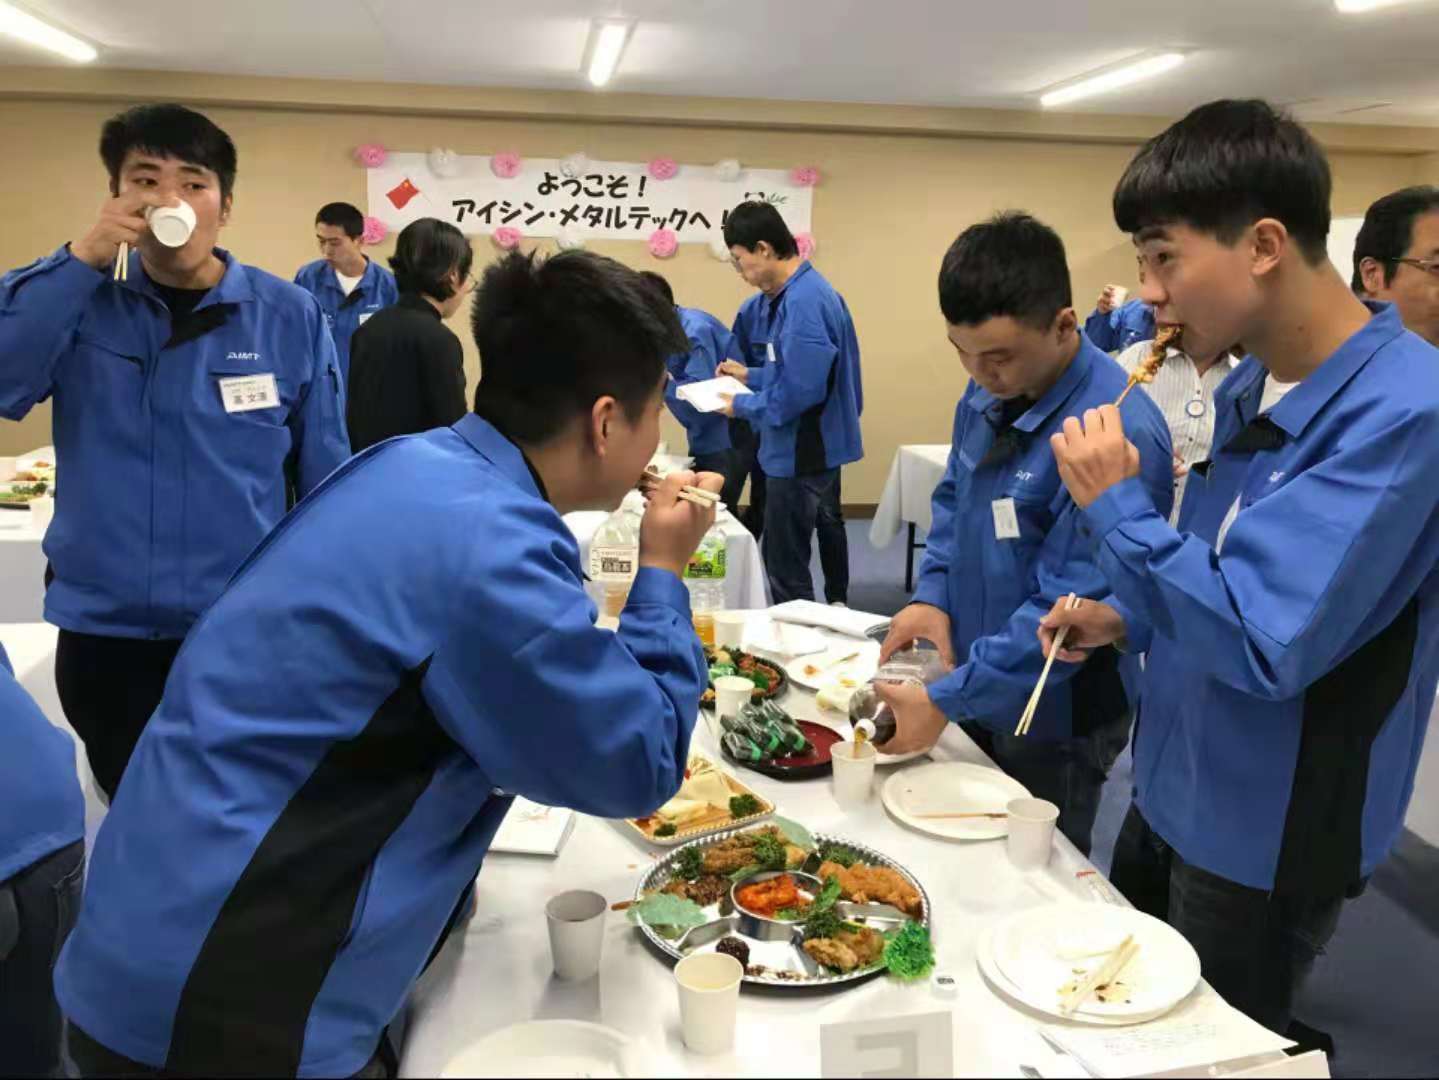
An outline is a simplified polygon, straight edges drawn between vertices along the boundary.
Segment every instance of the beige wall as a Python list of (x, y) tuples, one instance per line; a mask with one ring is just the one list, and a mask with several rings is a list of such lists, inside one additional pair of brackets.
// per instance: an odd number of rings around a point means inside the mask
[[(865, 460), (846, 472), (845, 502), (876, 502), (895, 448), (902, 442), (945, 442), (964, 377), (944, 338), (934, 291), (939, 256), (961, 227), (999, 208), (1024, 207), (1058, 228), (1067, 245), (1081, 316), (1107, 279), (1130, 283), (1133, 257), (1127, 239), (1114, 229), (1108, 209), (1112, 185), (1141, 135), (1160, 120), (1081, 142), (1045, 135), (890, 134), (881, 127), (839, 124), (825, 106), (825, 123), (805, 131), (791, 108), (785, 119), (795, 130), (764, 130), (764, 109), (755, 105), (738, 127), (735, 120), (591, 120), (446, 114), (428, 89), (370, 90), (345, 106), (222, 100), (205, 110), (236, 139), (240, 157), (234, 217), (222, 240), (244, 260), (287, 277), (314, 255), (311, 222), (318, 205), (339, 198), (364, 206), (366, 176), (348, 159), (351, 146), (367, 140), (409, 151), (443, 144), (469, 154), (510, 147), (528, 156), (561, 156), (579, 148), (600, 159), (641, 160), (659, 153), (701, 164), (732, 156), (759, 168), (816, 162), (826, 177), (815, 198), (816, 264), (848, 299), (861, 337), (865, 380)], [(8, 151), (0, 192), (10, 213), (0, 236), (0, 267), (17, 267), (83, 231), (106, 192), (94, 145), (102, 120), (135, 97), (165, 95), (163, 77), (146, 76), (150, 93), (34, 98), (0, 84), (0, 142)], [(1374, 197), (1439, 170), (1439, 153), (1420, 157), (1411, 141), (1381, 153), (1367, 130), (1357, 137), (1363, 148), (1333, 153), (1336, 214), (1360, 214)], [(680, 300), (729, 320), (748, 291), (732, 270), (711, 258), (703, 245), (685, 245), (669, 263), (653, 261), (639, 242), (603, 242), (591, 249), (667, 274)], [(41, 406), (19, 425), (0, 420), (0, 455), (48, 442), (49, 406)], [(451, 326), (465, 341), (469, 380), (477, 378), (477, 359), (460, 317)], [(393, 111), (409, 100), (436, 111), (402, 115)], [(479, 264), (493, 257), (493, 248), (483, 239), (476, 244)], [(188, 102), (208, 98), (187, 75)], [(665, 435), (682, 447), (683, 433), (670, 422)], [(689, 112), (703, 118), (708, 102), (692, 102)]]

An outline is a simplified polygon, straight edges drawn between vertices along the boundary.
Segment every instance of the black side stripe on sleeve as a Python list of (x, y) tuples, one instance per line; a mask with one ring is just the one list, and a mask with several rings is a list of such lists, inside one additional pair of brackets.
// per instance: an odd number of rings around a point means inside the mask
[(347, 938), (363, 884), (376, 855), (409, 814), (454, 743), (439, 726), (420, 691), (429, 659), (406, 675), (357, 736), (332, 745), (277, 818), (237, 880), (202, 945), (182, 991), (174, 1020), (166, 1071), (182, 1075), (295, 1075), (300, 1065), (309, 1015), (323, 982)]
[(1411, 599), (1388, 626), (1315, 683), (1305, 693), (1300, 744), (1276, 876), (1275, 891), (1285, 895), (1304, 895), (1322, 898), (1346, 895), (1360, 881), (1362, 857), (1362, 816), (1367, 795), (1371, 753), (1376, 737), (1408, 685), (1418, 636), (1418, 598)]

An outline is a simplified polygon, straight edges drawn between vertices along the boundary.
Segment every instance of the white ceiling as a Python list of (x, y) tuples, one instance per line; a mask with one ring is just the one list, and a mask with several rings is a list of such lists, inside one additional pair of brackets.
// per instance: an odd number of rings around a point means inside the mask
[[(1069, 107), (1085, 111), (1171, 115), (1218, 96), (1260, 96), (1291, 105), (1305, 119), (1439, 126), (1439, 0), (1426, 0), (1363, 16), (1339, 15), (1330, 0), (875, 0), (522, 0), (222, 0), (194, 5), (151, 0), (21, 0), (24, 6), (98, 45), (103, 66), (241, 74), (576, 90), (589, 88), (579, 69), (591, 17), (621, 14), (640, 20), (610, 89), (617, 92), (1034, 109), (1037, 92), (1058, 82), (1156, 48), (1193, 49), (1189, 62), (1156, 80)], [(0, 64), (50, 63), (46, 55), (0, 38)]]

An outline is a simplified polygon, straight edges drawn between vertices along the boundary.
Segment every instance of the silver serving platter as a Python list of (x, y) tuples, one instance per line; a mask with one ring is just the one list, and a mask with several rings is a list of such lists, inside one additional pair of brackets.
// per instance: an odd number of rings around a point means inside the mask
[[(715, 944), (724, 936), (737, 936), (750, 947), (750, 961), (743, 981), (750, 984), (801, 989), (843, 987), (872, 978), (886, 970), (880, 964), (846, 973), (826, 973), (801, 949), (786, 941), (762, 941), (742, 933), (736, 913), (721, 915), (722, 904), (717, 903), (702, 909), (713, 917), (711, 922), (690, 930), (677, 939), (666, 938), (641, 921), (640, 931), (656, 949), (676, 960), (695, 953), (714, 951)], [(633, 900), (641, 901), (646, 893), (660, 889), (670, 881), (676, 859), (688, 848), (706, 849), (740, 833), (758, 831), (764, 824), (734, 828), (699, 839), (672, 850), (650, 868), (639, 883)], [(845, 837), (824, 833), (814, 833), (816, 844), (839, 844), (857, 853), (869, 865), (888, 867), (903, 876), (920, 893), (921, 915), (916, 921), (930, 929), (933, 910), (926, 890), (913, 873), (881, 852)], [(857, 905), (841, 901), (836, 910), (847, 917), (860, 917), (879, 931), (898, 924), (900, 920), (888, 918), (883, 912), (895, 910), (878, 904)], [(766, 970), (753, 971), (757, 964)]]

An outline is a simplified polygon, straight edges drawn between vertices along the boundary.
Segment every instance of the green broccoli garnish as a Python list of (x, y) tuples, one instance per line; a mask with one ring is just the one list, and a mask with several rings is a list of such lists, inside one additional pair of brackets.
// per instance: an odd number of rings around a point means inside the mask
[(758, 799), (751, 795), (746, 794), (731, 797), (729, 801), (729, 810), (732, 817), (738, 819), (759, 813), (762, 807)]
[(926, 978), (934, 968), (935, 956), (928, 929), (918, 923), (911, 921), (886, 936), (886, 942), (883, 952), (883, 960), (890, 973), (900, 979), (910, 981)]
[(676, 875), (681, 878), (692, 881), (701, 876), (704, 870), (704, 855), (698, 847), (689, 847), (682, 850), (676, 858), (674, 865)]
[(787, 864), (787, 854), (783, 841), (768, 833), (759, 837), (754, 847), (753, 856), (755, 863), (765, 870), (783, 870)]
[(671, 822), (666, 822), (656, 828), (653, 835), (656, 837), (666, 837), (675, 835), (677, 832), (677, 826)]
[(832, 862), (847, 869), (862, 861), (862, 857), (855, 851), (842, 845), (833, 844), (823, 846), (821, 850), (821, 857), (822, 861)]

